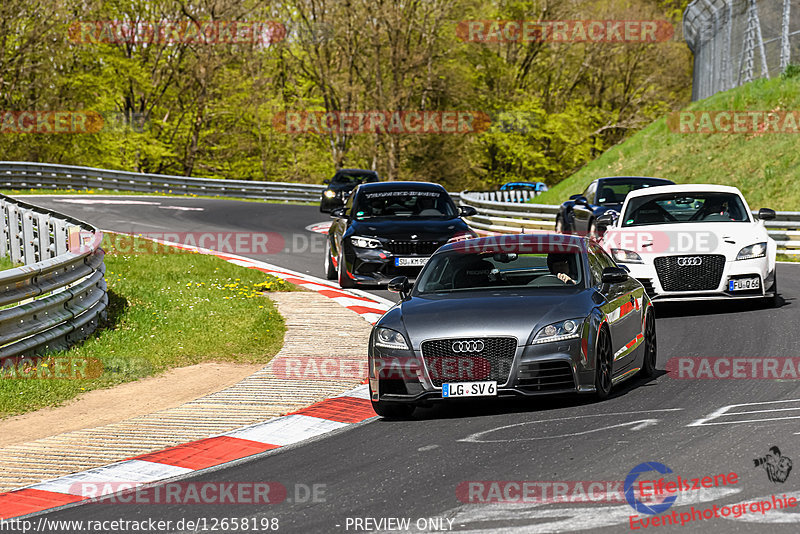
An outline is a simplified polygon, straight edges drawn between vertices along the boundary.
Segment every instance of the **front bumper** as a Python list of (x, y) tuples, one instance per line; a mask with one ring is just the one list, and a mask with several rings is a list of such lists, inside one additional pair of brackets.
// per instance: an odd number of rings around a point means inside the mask
[(369, 284), (386, 284), (392, 279), (399, 276), (405, 276), (413, 281), (420, 273), (422, 266), (397, 266), (395, 261), (397, 257), (427, 260), (431, 255), (408, 254), (397, 255), (381, 249), (363, 249), (353, 247), (352, 260), (348, 261), (348, 271), (355, 282)]
[[(535, 345), (517, 346), (506, 382), (498, 382), (497, 397), (532, 397), (544, 395), (584, 393), (594, 392), (594, 368), (589, 368), (581, 350), (581, 338), (565, 341)], [(370, 350), (370, 387), (373, 401), (420, 403), (461, 400), (442, 397), (442, 387), (435, 384), (432, 378), (429, 362), (424, 359), (419, 348), (412, 351), (386, 351), (373, 346)], [(452, 380), (442, 379), (449, 382), (479, 381), (487, 378), (479, 376), (461, 376)], [(381, 370), (376, 370), (375, 361), (381, 361)], [(458, 363), (453, 363), (451, 369), (459, 368)]]
[[(649, 258), (642, 264), (623, 263), (630, 271), (630, 275), (640, 281), (648, 294), (654, 302), (741, 299), (763, 298), (774, 295), (775, 275), (774, 267), (770, 271), (767, 257), (747, 260), (732, 261), (726, 260), (718, 283), (715, 287), (701, 290), (691, 290), (671, 291), (665, 289), (654, 262)], [(759, 277), (759, 288), (755, 290), (742, 290), (730, 291), (729, 286), (730, 280)]]

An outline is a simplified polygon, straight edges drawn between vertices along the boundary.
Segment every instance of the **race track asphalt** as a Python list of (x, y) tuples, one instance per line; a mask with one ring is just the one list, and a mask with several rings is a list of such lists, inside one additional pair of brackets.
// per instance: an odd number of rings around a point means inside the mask
[[(187, 481), (240, 482), (280, 481), (288, 490), (288, 501), (264, 506), (89, 504), (46, 514), (48, 520), (160, 519), (173, 520), (206, 518), (209, 527), (214, 518), (278, 518), (280, 532), (395, 532), (382, 524), (358, 522), (358, 518), (409, 518), (410, 531), (505, 532), (630, 532), (633, 509), (625, 501), (558, 503), (471, 503), (459, 490), (471, 481), (549, 481), (574, 482), (620, 482), (641, 462), (661, 462), (672, 470), (666, 479), (703, 477), (736, 472), (736, 484), (686, 493), (668, 512), (682, 513), (781, 496), (800, 498), (800, 472), (791, 472), (785, 482), (770, 482), (764, 468), (753, 463), (775, 445), (785, 457), (800, 462), (800, 391), (797, 380), (679, 380), (663, 372), (669, 358), (684, 356), (763, 358), (798, 356), (800, 265), (781, 264), (778, 268), (783, 305), (773, 309), (757, 303), (658, 305), (658, 376), (651, 381), (629, 380), (602, 403), (583, 397), (552, 397), (522, 401), (459, 402), (420, 410), (412, 421), (373, 420), (314, 440), (190, 477)], [(316, 207), (205, 199), (114, 196), (106, 199), (147, 201), (159, 204), (74, 204), (75, 197), (33, 197), (28, 201), (72, 215), (106, 229), (127, 232), (276, 232), (283, 237), (284, 249), (270, 255), (241, 254), (322, 278), (322, 236), (304, 230), (310, 224), (328, 220)], [(796, 507), (783, 511), (696, 520), (681, 526), (649, 526), (647, 532), (798, 532), (800, 520)], [(316, 499), (305, 499), (306, 489), (315, 485), (325, 493)], [(427, 530), (417, 530), (417, 521), (428, 517), (442, 523), (427, 523)], [(173, 527), (164, 532), (197, 532)], [(391, 292), (377, 291), (383, 297), (395, 299)], [(663, 476), (650, 472), (648, 480)]]

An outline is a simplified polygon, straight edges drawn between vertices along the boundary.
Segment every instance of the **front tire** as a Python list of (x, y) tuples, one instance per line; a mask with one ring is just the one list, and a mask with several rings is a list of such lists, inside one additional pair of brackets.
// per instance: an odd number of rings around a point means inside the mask
[(766, 300), (768, 306), (774, 308), (780, 307), (781, 300), (778, 293), (777, 268), (774, 277), (774, 282), (772, 288), (774, 295), (771, 297), (767, 297)]
[(598, 335), (596, 354), (597, 358), (595, 370), (595, 395), (598, 400), (605, 400), (609, 395), (612, 388), (612, 378), (613, 354), (610, 336), (607, 328), (601, 328)]
[(564, 224), (563, 219), (560, 215), (557, 215), (555, 223), (555, 232), (558, 234), (564, 234), (565, 232)]
[(337, 275), (336, 267), (333, 264), (331, 254), (331, 250), (330, 241), (329, 239), (326, 240), (325, 255), (324, 268), (327, 280), (332, 280), (336, 279)]
[(656, 321), (652, 312), (648, 312), (645, 319), (644, 348), (643, 364), (640, 372), (640, 376), (650, 378), (655, 375), (657, 359), (657, 348)]
[(346, 289), (355, 287), (355, 283), (349, 276), (347, 272), (346, 264), (343, 250), (340, 250), (340, 253), (338, 263), (338, 282), (341, 288)]

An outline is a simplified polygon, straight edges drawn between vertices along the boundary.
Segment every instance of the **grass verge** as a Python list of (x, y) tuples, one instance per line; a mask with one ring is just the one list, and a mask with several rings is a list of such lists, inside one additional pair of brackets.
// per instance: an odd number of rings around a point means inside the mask
[[(107, 255), (105, 259), (109, 299), (108, 322), (84, 343), (67, 351), (47, 355), (55, 359), (69, 358), (75, 361), (99, 361), (103, 371), (96, 378), (76, 379), (31, 379), (11, 378), (7, 367), (0, 375), (0, 418), (60, 404), (86, 391), (109, 387), (160, 373), (169, 369), (207, 362), (265, 363), (281, 349), (285, 328), (283, 320), (272, 302), (262, 292), (295, 290), (292, 285), (256, 270), (233, 265), (213, 256), (175, 250), (169, 254)], [(145, 250), (145, 245), (134, 250)]]
[[(573, 194), (582, 192), (591, 181), (602, 176), (633, 175), (663, 177), (679, 183), (710, 183), (736, 186), (743, 192), (751, 208), (769, 207), (778, 210), (797, 210), (800, 205), (800, 153), (797, 149), (799, 133), (760, 133), (724, 134), (673, 133), (668, 127), (666, 118), (661, 118), (619, 145), (611, 148), (598, 158), (535, 199), (534, 203), (559, 204)], [(776, 79), (761, 79), (691, 104), (686, 110), (785, 111), (800, 111), (800, 78)]]

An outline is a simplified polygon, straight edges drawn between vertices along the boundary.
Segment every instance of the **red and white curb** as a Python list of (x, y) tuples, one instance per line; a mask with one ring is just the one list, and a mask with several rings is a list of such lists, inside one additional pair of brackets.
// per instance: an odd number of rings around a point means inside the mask
[[(161, 482), (196, 471), (213, 467), (316, 437), (376, 417), (371, 405), (367, 385), (362, 385), (339, 396), (324, 400), (290, 414), (245, 427), (223, 434), (135, 457), (109, 465), (46, 481), (5, 493), (0, 493), (0, 520), (23, 517), (90, 500), (81, 493), (86, 484), (92, 484), (95, 498), (121, 493), (120, 486), (132, 487)], [(255, 269), (324, 295), (373, 324), (394, 304), (387, 300), (359, 290), (344, 290), (322, 279), (249, 258), (160, 240), (152, 240), (160, 243), (195, 252), (214, 255), (236, 265)]]
[[(177, 477), (290, 445), (370, 419), (376, 416), (371, 406), (367, 386), (363, 385), (339, 396), (327, 399), (287, 415), (238, 429), (219, 435), (135, 457), (109, 465), (46, 481), (0, 495), (0, 520), (17, 518), (103, 497), (109, 497), (135, 487), (158, 483)], [(83, 494), (86, 487), (91, 487), (91, 498)]]

